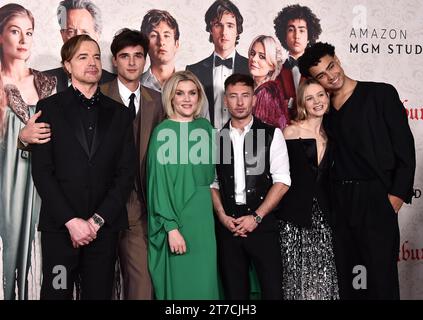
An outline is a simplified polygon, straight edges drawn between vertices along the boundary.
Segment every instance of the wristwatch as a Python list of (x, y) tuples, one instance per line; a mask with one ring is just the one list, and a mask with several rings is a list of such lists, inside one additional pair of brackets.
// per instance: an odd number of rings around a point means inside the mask
[(262, 221), (262, 217), (254, 211), (252, 214), (254, 219), (257, 224), (260, 224)]
[(94, 223), (100, 227), (102, 227), (104, 224), (104, 220), (101, 216), (96, 213), (92, 216), (92, 218)]

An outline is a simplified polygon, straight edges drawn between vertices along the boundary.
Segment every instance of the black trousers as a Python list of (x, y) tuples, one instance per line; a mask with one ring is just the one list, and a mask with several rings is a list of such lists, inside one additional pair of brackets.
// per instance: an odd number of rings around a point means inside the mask
[(333, 189), (334, 201), (333, 219), (334, 223), (334, 242), (335, 254), (339, 283), (340, 299), (358, 299), (362, 300), (369, 299), (399, 299), (399, 285), (397, 264), (399, 251), (399, 235), (398, 218), (389, 201), (386, 189), (378, 180), (370, 181), (350, 181), (336, 182)]
[(218, 260), (219, 269), (226, 300), (248, 300), (250, 292), (249, 269), (251, 263), (254, 265), (260, 285), (262, 299), (267, 300), (282, 300), (283, 296), (282, 285), (282, 266), (277, 228), (277, 220), (273, 215), (264, 217), (262, 224), (245, 238), (241, 237), (236, 237), (218, 221), (216, 228)]
[(41, 291), (41, 300), (71, 300), (73, 296), (73, 291), (75, 280), (80, 278), (80, 288), (81, 300), (110, 300), (112, 297), (114, 274), (118, 239), (118, 233), (99, 232), (96, 239), (89, 244), (78, 248), (73, 248), (69, 233), (49, 232), (42, 232), (41, 237), (43, 268), (43, 277)]

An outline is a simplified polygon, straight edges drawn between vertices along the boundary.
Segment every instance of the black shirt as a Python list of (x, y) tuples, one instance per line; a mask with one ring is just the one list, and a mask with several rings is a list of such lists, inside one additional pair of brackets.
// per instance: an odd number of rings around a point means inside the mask
[(362, 133), (366, 130), (363, 128), (369, 125), (361, 113), (363, 111), (355, 105), (359, 103), (362, 92), (362, 84), (358, 82), (352, 94), (338, 111), (332, 105), (328, 114), (329, 122), (329, 130), (331, 137), (335, 143), (334, 164), (334, 180), (374, 180), (377, 176), (361, 156), (361, 152), (366, 152), (366, 148), (372, 146)]
[(74, 87), (74, 92), (78, 98), (79, 104), (79, 110), (84, 131), (87, 141), (89, 149), (91, 149), (92, 142), (97, 124), (98, 115), (98, 111), (100, 96), (100, 88), (98, 87), (94, 95), (89, 99), (84, 96), (79, 90)]

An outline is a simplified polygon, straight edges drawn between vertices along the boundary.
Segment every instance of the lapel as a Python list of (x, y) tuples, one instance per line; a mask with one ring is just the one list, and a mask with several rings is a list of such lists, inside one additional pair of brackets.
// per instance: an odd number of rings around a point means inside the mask
[(64, 96), (63, 113), (67, 122), (69, 123), (78, 141), (88, 157), (89, 157), (90, 153), (88, 145), (84, 131), (82, 122), (80, 118), (80, 113), (78, 109), (79, 105), (78, 101), (73, 92), (73, 88), (69, 87), (66, 91), (65, 89), (63, 96)]
[(79, 102), (73, 92), (73, 88), (69, 87), (64, 93), (64, 104), (63, 104), (65, 119), (70, 125), (79, 143), (89, 159), (92, 159), (102, 141), (113, 118), (113, 113), (107, 100), (102, 94), (100, 98), (97, 123), (93, 138), (91, 149), (89, 149), (83, 126), (81, 119), (81, 114), (78, 109), (80, 107)]
[(112, 107), (109, 103), (109, 100), (105, 96), (101, 94), (100, 97), (97, 123), (93, 138), (90, 154), (89, 158), (92, 159), (101, 143), (103, 140), (112, 121), (114, 113)]
[(134, 130), (136, 130), (136, 139), (139, 139), (139, 158), (141, 162), (142, 162), (147, 152), (147, 149), (151, 132), (153, 129), (153, 125), (155, 122), (154, 118), (156, 114), (155, 106), (155, 102), (156, 102), (146, 89), (141, 85), (141, 93), (140, 106), (139, 111), (136, 118), (136, 122), (134, 125)]
[(205, 92), (209, 103), (209, 111), (211, 123), (214, 123), (214, 101), (213, 78), (213, 61), (214, 53), (212, 53), (208, 58), (204, 59), (201, 65), (200, 74), (200, 78), (204, 87)]
[(236, 51), (235, 56), (234, 69), (234, 73), (238, 73), (245, 74), (249, 75), (248, 63), (248, 59), (242, 56)]
[(288, 99), (292, 97), (296, 97), (296, 95), (295, 86), (291, 69), (288, 69), (284, 64), (279, 75), (280, 80), (280, 84), (282, 87), (285, 98), (286, 99)]
[(105, 92), (105, 94), (114, 100), (124, 105), (120, 95), (119, 90), (117, 78), (114, 79), (114, 80), (108, 83), (108, 92)]

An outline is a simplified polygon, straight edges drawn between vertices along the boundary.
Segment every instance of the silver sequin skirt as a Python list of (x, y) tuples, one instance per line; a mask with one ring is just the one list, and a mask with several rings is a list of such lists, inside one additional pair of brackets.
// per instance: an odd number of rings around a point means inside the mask
[(312, 224), (310, 228), (299, 227), (292, 223), (283, 221), (279, 222), (281, 252), (283, 268), (283, 283), (284, 299), (289, 300), (328, 300), (339, 299), (339, 295), (337, 278), (332, 241), (332, 232), (318, 204), (317, 199), (314, 198), (312, 209)]

